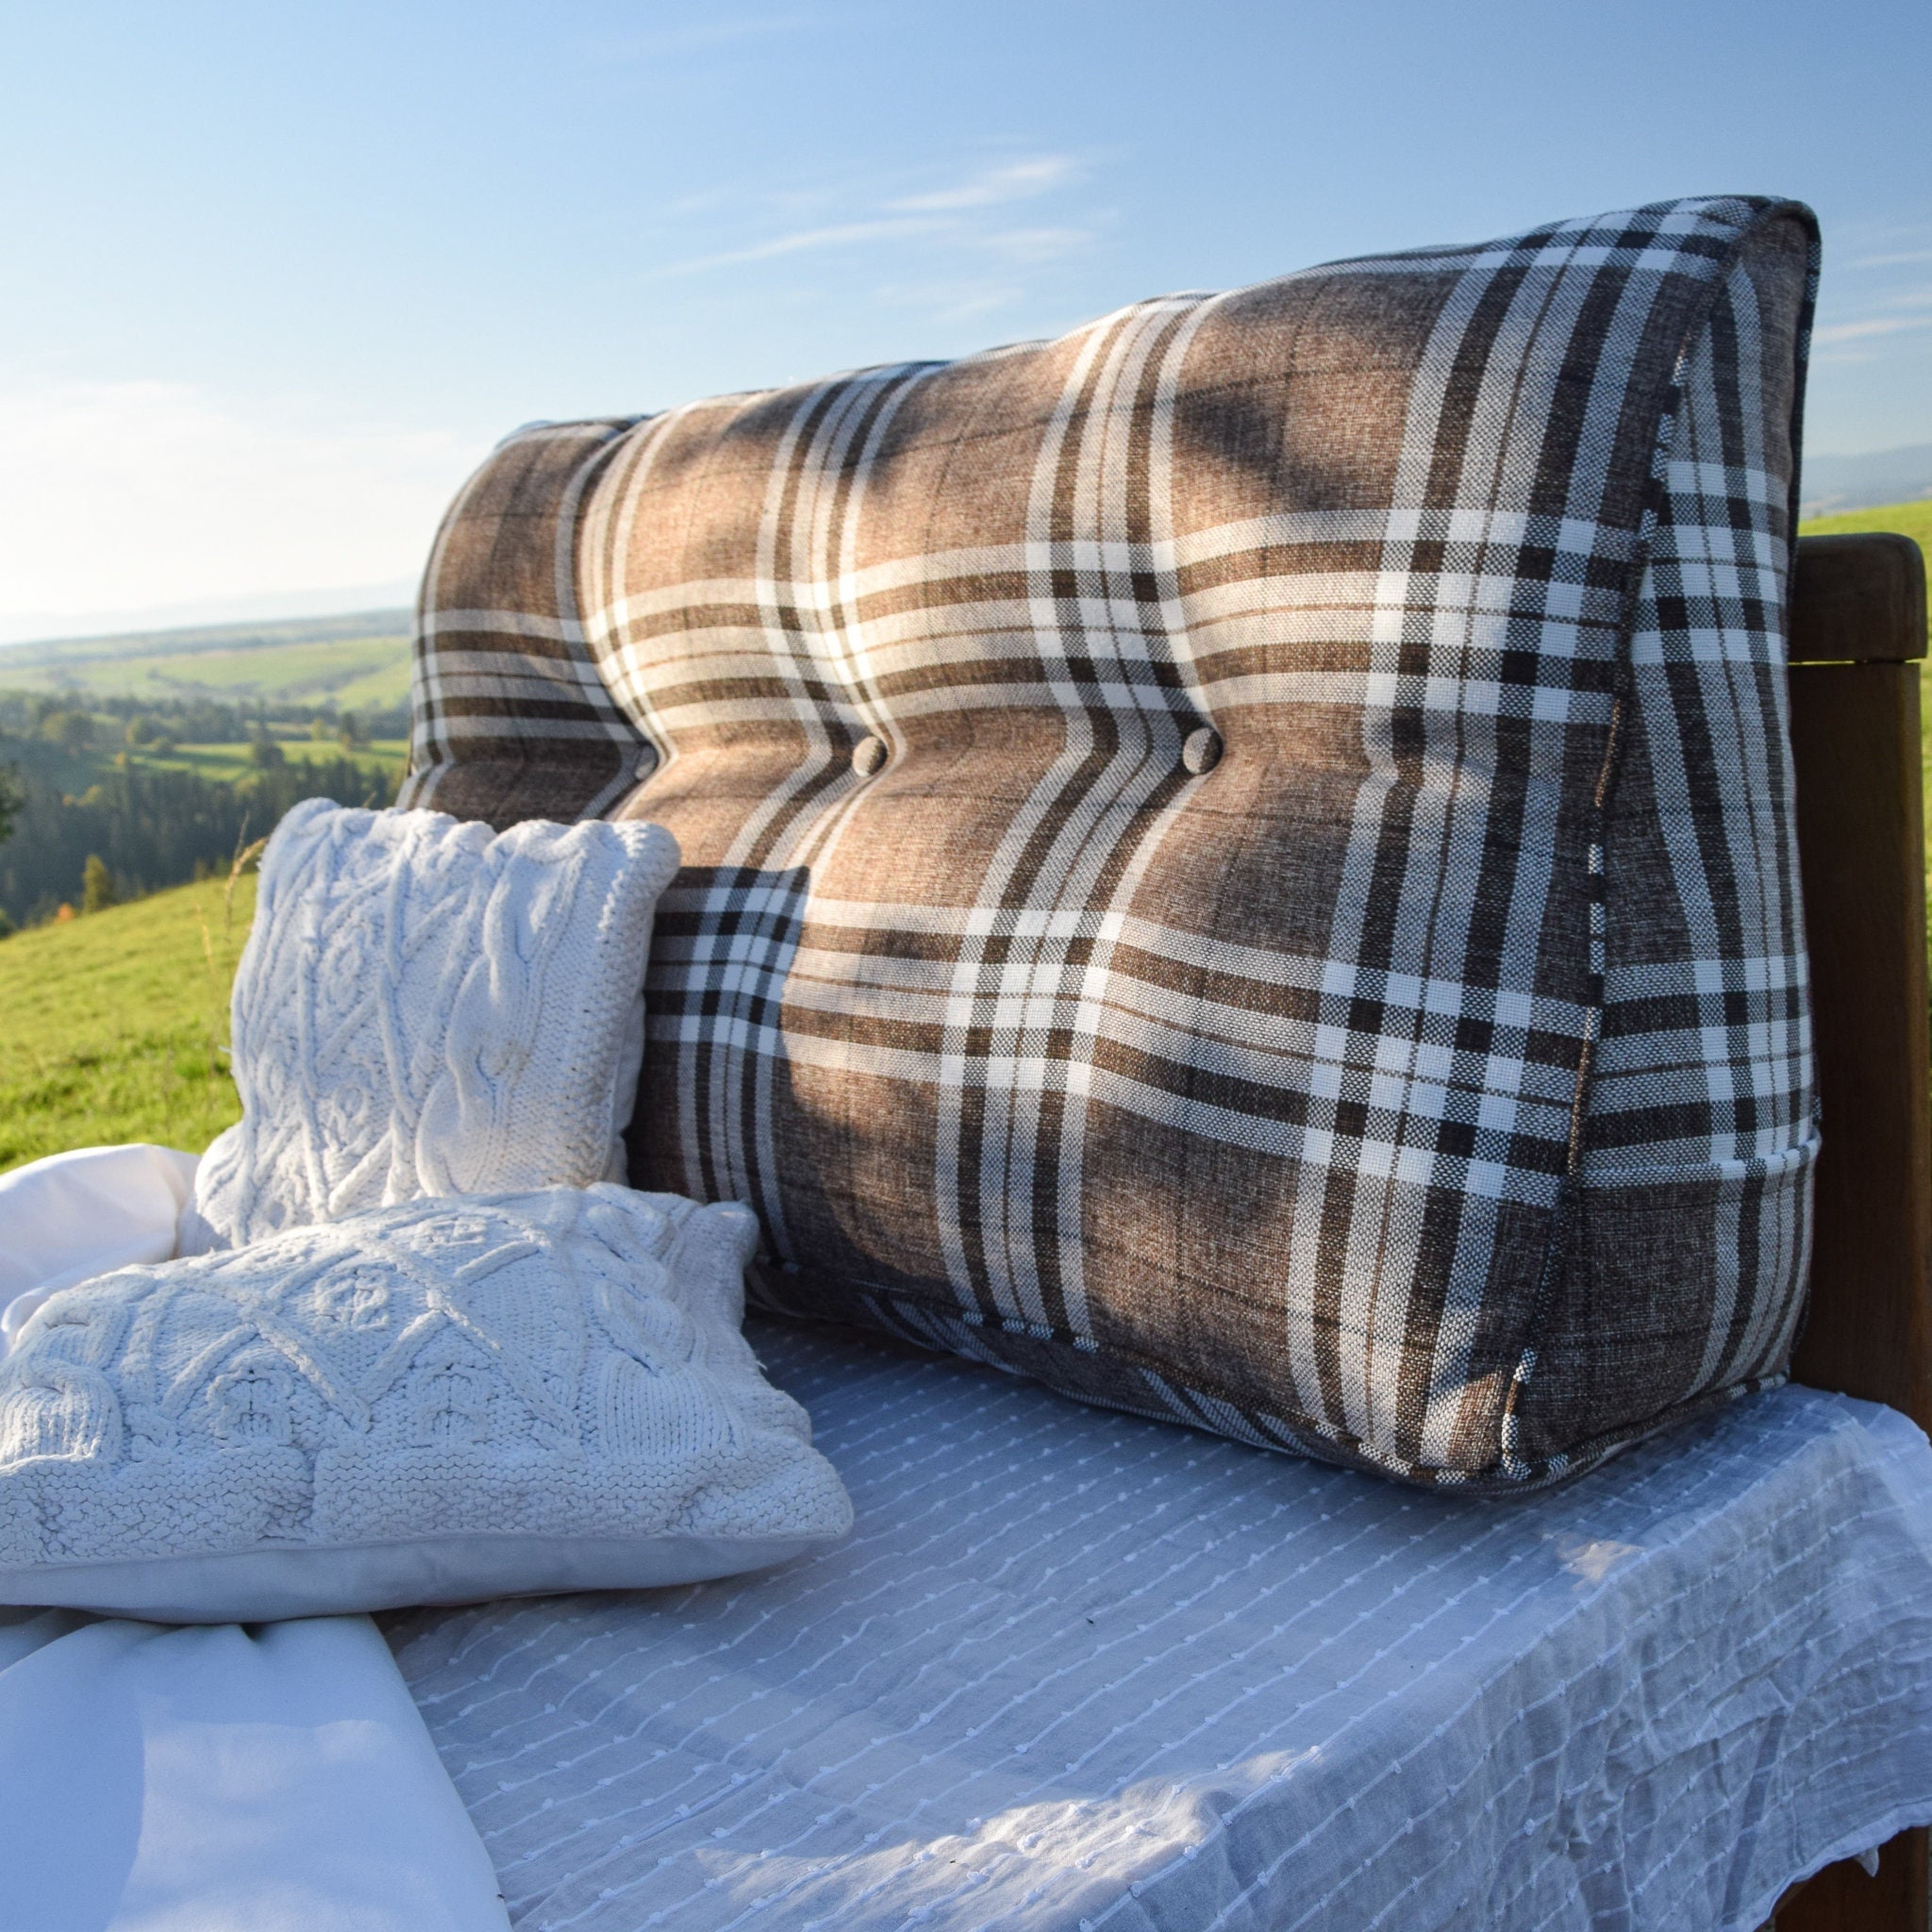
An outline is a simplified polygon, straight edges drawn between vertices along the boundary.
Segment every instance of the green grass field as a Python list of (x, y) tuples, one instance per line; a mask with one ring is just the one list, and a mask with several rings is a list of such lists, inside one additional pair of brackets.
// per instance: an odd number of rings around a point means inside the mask
[(237, 879), (231, 902), (223, 880), (185, 886), (119, 908), (18, 934), (0, 947), (0, 1171), (66, 1148), (142, 1140), (196, 1151), (239, 1116), (239, 1102), (225, 1065), (228, 991), (255, 905), (253, 875)]
[[(77, 794), (107, 776), (124, 758), (135, 770), (192, 772), (211, 782), (230, 783), (256, 771), (246, 741), (175, 745), (162, 754), (144, 748), (128, 748), (103, 735), (103, 741), (82, 752), (69, 752), (51, 744), (35, 741), (25, 747), (33, 774), (63, 791)], [(346, 758), (373, 774), (394, 782), (402, 775), (408, 758), (407, 739), (378, 739), (348, 753), (334, 735), (323, 740), (277, 732), (276, 737), (287, 763), (325, 764)], [(9, 744), (0, 756), (20, 758), (21, 747)]]
[[(239, 879), (230, 904), (221, 881), (186, 886), (82, 919), (34, 928), (0, 944), (0, 1012), (8, 1016), (0, 1043), (0, 1170), (67, 1147), (145, 1140), (197, 1151), (240, 1113), (221, 1049), (227, 1038), (227, 991), (254, 908), (253, 876)], [(1917, 539), (1932, 557), (1932, 502), (1845, 514), (1806, 525), (1807, 533), (1893, 528)], [(246, 769), (244, 746), (197, 747), (178, 759), (213, 776), (232, 776)], [(370, 748), (369, 762), (388, 768), (399, 763), (403, 746), (385, 743)], [(287, 741), (287, 756), (335, 756), (338, 746)], [(1927, 730), (1928, 779), (1932, 779), (1932, 727)]]
[(1874, 530), (1894, 531), (1913, 538), (1927, 555), (1928, 567), (1932, 567), (1932, 498), (1917, 502), (1857, 511), (1808, 521), (1801, 525), (1801, 535), (1840, 534)]
[(144, 699), (209, 697), (225, 701), (262, 699), (318, 704), (330, 699), (346, 708), (386, 708), (404, 701), (408, 691), (410, 646), (407, 636), (391, 638), (274, 645), (188, 654), (13, 665), (0, 653), (0, 679), (12, 689), (69, 692), (78, 699), (122, 695)]
[(400, 637), (313, 644), (289, 644), (165, 657), (104, 660), (81, 667), (76, 681), (87, 689), (139, 697), (197, 696), (319, 702), (331, 698), (345, 706), (391, 706), (408, 696), (410, 641)]

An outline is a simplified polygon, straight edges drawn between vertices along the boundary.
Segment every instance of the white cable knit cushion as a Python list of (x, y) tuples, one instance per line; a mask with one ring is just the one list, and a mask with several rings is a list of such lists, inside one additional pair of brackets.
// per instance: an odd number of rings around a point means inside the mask
[(321, 799), (299, 804), (283, 818), (264, 855), (255, 923), (233, 993), (233, 1067), (244, 1117), (212, 1142), (197, 1173), (187, 1249), (242, 1244), (283, 1229), (422, 1196), (496, 1192), (624, 1178), (623, 1132), (633, 1103), (642, 1045), (642, 985), (656, 902), (680, 863), (675, 840), (657, 824), (526, 822), (501, 834), (434, 812), (346, 809)]
[(0, 1603), (58, 1605), (172, 1621), (258, 1620), (522, 1593), (678, 1584), (774, 1563), (847, 1531), (851, 1506), (799, 1406), (766, 1381), (741, 1330), (743, 1268), (758, 1237), (749, 1209), (599, 1186), (406, 1204), (286, 1232), (249, 1248), (121, 1271), (58, 1293), (37, 1313), (0, 1369)]

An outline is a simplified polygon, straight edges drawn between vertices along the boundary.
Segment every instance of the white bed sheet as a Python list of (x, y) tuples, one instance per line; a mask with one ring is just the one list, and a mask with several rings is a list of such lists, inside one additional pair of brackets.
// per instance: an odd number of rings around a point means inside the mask
[[(363, 1616), (180, 1629), (59, 1610), (0, 1610), (0, 1932), (501, 1932), (506, 1923), (492, 1871), (375, 1626)], [(58, 1154), (0, 1176), (0, 1355), (48, 1293), (111, 1269), (170, 1257), (197, 1157), (144, 1144)]]
[(502, 1932), (505, 1921), (492, 1873), (372, 1624), (364, 1617), (182, 1628), (48, 1611), (0, 1618), (0, 1932)]
[(849, 1543), (774, 1573), (675, 1591), (416, 1612), (387, 1621), (398, 1660), (495, 1865), (515, 1924), (576, 1932), (1291, 1932), (1291, 1928), (1755, 1928), (1791, 1880), (1932, 1817), (1932, 1448), (1892, 1411), (1794, 1388), (1757, 1398), (1627, 1456), (1565, 1491), (1502, 1504), (1441, 1498), (1061, 1401), (1035, 1388), (829, 1336), (759, 1324), (753, 1336), (774, 1378), (806, 1403), (858, 1507)]
[(191, 1196), (199, 1157), (152, 1144), (133, 1143), (80, 1149), (50, 1156), (0, 1175), (0, 1355), (4, 1355), (30, 1316), (53, 1292), (116, 1269), (168, 1260), (176, 1251), (178, 1220)]

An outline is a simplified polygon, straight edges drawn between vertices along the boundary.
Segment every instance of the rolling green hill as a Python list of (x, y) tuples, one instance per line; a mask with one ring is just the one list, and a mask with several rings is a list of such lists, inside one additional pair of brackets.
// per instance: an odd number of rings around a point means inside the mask
[[(128, 762), (137, 769), (191, 771), (209, 779), (229, 782), (247, 775), (254, 768), (249, 743), (237, 742), (181, 745), (164, 753), (136, 752), (129, 755)], [(401, 777), (407, 762), (408, 741), (404, 739), (378, 740), (347, 752), (333, 741), (319, 741), (278, 735), (277, 740), (287, 763), (332, 763), (345, 758), (392, 785)]]
[(0, 915), (26, 925), (53, 917), (60, 903), (79, 903), (84, 860), (93, 854), (108, 865), (120, 898), (175, 885), (226, 862), (238, 839), (257, 837), (293, 798), (316, 791), (357, 804), (392, 797), (407, 758), (409, 613), (386, 609), (328, 619), (208, 627), (0, 647), (0, 783), (25, 799), (20, 829), (0, 850)]
[(333, 703), (348, 708), (385, 708), (403, 702), (408, 692), (412, 617), (407, 610), (387, 610), (324, 619), (205, 627), (0, 647), (0, 687), (21, 691), (68, 692), (80, 700), (121, 696), (149, 700), (200, 696), (270, 702)]

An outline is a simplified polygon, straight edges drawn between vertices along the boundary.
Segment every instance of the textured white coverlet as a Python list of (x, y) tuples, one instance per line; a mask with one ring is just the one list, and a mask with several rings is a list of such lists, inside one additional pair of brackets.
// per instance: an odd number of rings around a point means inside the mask
[(0, 1621), (0, 1932), (504, 1932), (504, 1913), (491, 1869), (374, 1627), (363, 1618), (181, 1630), (54, 1612)]
[(1894, 1412), (1796, 1388), (1752, 1399), (1552, 1494), (1499, 1504), (1430, 1496), (1156, 1424), (1076, 1408), (1034, 1387), (765, 1323), (751, 1332), (773, 1377), (806, 1404), (858, 1507), (858, 1533), (841, 1548), (765, 1575), (668, 1591), (416, 1612), (386, 1620), (401, 1666), (484, 1840), (519, 1927), (691, 1932), (1359, 1932), (1359, 1928), (1755, 1928), (1789, 1881), (1932, 1816), (1932, 1448)]
[(656, 824), (526, 821), (501, 834), (434, 812), (347, 809), (318, 799), (298, 804), (282, 819), (264, 854), (257, 913), (232, 994), (233, 1066), (244, 1117), (212, 1141), (195, 1176), (194, 1217), (182, 1250), (248, 1243), (293, 1226), (425, 1196), (492, 1193), (624, 1178), (623, 1130), (631, 1113), (643, 1042), (642, 984), (657, 901), (679, 865), (676, 841)]

